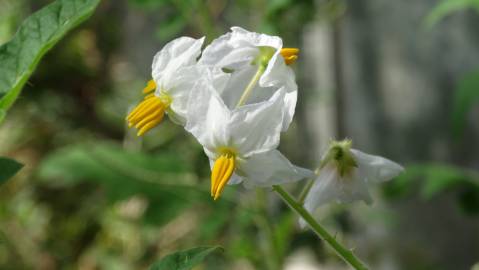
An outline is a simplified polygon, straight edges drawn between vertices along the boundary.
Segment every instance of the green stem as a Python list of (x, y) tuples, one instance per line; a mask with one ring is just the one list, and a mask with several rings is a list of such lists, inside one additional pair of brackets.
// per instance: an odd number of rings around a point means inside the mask
[(301, 192), (299, 196), (298, 202), (299, 204), (303, 204), (314, 182), (314, 179), (310, 179), (306, 184)]
[(303, 204), (313, 185), (318, 176), (319, 176), (320, 170), (318, 167), (314, 172), (315, 173), (315, 177), (313, 179), (309, 179), (305, 186), (304, 184), (304, 186), (303, 189), (300, 194), (297, 202), (302, 205)]
[(286, 191), (281, 187), (277, 185), (274, 185), (273, 188), (280, 196), (286, 203), (289, 206), (299, 215), (300, 215), (316, 234), (330, 245), (343, 260), (348, 263), (353, 267), (358, 270), (366, 270), (368, 269), (363, 262), (362, 262), (354, 255), (352, 251), (346, 248), (336, 241), (335, 237), (333, 236), (315, 220), (307, 210), (299, 203)]
[(245, 89), (236, 106), (237, 107), (244, 105), (246, 101), (249, 97), (252, 91), (259, 80), (261, 76), (264, 72), (266, 68), (266, 66), (262, 65), (258, 65), (258, 68), (255, 74), (252, 79), (249, 83)]

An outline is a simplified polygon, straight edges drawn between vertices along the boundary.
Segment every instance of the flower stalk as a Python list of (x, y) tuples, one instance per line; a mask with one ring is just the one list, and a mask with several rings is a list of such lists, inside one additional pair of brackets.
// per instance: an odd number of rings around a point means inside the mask
[(299, 203), (286, 191), (280, 186), (274, 184), (273, 188), (291, 209), (304, 219), (305, 221), (318, 236), (329, 244), (342, 259), (353, 267), (358, 270), (366, 270), (368, 269), (363, 262), (362, 262), (355, 256), (351, 250), (346, 248), (339, 243), (324, 227), (319, 224), (303, 206)]
[(246, 87), (236, 106), (237, 107), (239, 107), (245, 104), (251, 93), (254, 88), (261, 77), (265, 71), (266, 70), (266, 66), (262, 65), (258, 65), (258, 68), (255, 74), (252, 79)]

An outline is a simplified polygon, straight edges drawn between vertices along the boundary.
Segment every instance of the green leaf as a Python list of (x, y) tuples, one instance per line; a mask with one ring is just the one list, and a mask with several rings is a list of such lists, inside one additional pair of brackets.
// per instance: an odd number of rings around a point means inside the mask
[(424, 199), (428, 200), (432, 198), (436, 195), (440, 193), (448, 190), (456, 186), (464, 183), (468, 180), (468, 176), (461, 170), (457, 168), (451, 166), (441, 165), (430, 165), (424, 168), (424, 177), (425, 181), (421, 191), (421, 195)]
[(446, 16), (454, 12), (465, 9), (470, 8), (474, 8), (479, 11), (479, 0), (444, 0), (434, 7), (434, 8), (428, 15), (425, 20), (426, 26), (430, 28)]
[(223, 250), (221, 247), (216, 246), (214, 247), (198, 247), (190, 249), (183, 251), (176, 252), (165, 257), (161, 259), (150, 267), (150, 270), (187, 270), (191, 269), (199, 264), (204, 261), (206, 257), (212, 254), (213, 252)]
[(467, 121), (467, 116), (468, 112), (472, 109), (473, 105), (479, 101), (479, 69), (473, 72), (468, 74), (459, 84), (454, 94), (454, 99), (452, 117), (453, 133), (456, 138), (461, 136)]
[(186, 166), (187, 162), (177, 153), (163, 151), (159, 154), (152, 155), (143, 153), (125, 151), (119, 146), (112, 144), (95, 142), (97, 143), (75, 145), (58, 150), (45, 159), (39, 166), (38, 176), (52, 185), (66, 186), (87, 181), (101, 186), (105, 192), (109, 203), (127, 199), (134, 195), (140, 195), (148, 199), (149, 204), (144, 217), (146, 222), (161, 225), (173, 218), (187, 207), (197, 203), (203, 199), (210, 201), (208, 192), (200, 190), (196, 184), (196, 178), (190, 173), (191, 169)]
[(0, 112), (0, 123), (5, 113), (12, 105), (20, 94), (22, 88), (35, 69), (44, 54), (52, 48), (65, 34), (90, 16), (101, 0), (58, 0), (43, 8), (29, 17), (24, 21), (11, 41), (8, 42), (0, 47)]
[(445, 164), (418, 164), (408, 166), (405, 172), (400, 175), (393, 181), (385, 185), (385, 194), (391, 198), (398, 198), (411, 194), (413, 190), (418, 190), (421, 198), (425, 200), (429, 200), (440, 194), (455, 190), (467, 190), (460, 199), (467, 202), (473, 202), (467, 205), (472, 205), (471, 208), (479, 204), (475, 204), (476, 197), (479, 198), (479, 172), (477, 172), (454, 166)]
[(0, 157), (0, 184), (4, 182), (16, 174), (23, 166), (23, 164), (19, 163), (16, 161), (8, 158), (2, 157)]

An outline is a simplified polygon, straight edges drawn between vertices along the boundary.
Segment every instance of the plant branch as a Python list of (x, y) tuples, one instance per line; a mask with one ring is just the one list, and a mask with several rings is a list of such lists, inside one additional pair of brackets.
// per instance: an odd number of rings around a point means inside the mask
[(366, 270), (368, 269), (363, 262), (362, 262), (354, 255), (352, 251), (346, 248), (336, 241), (335, 237), (334, 237), (314, 219), (308, 211), (299, 203), (286, 191), (281, 187), (277, 185), (274, 185), (273, 188), (292, 210), (302, 217), (305, 221), (318, 236), (329, 244), (343, 260), (349, 264), (353, 267), (358, 270)]

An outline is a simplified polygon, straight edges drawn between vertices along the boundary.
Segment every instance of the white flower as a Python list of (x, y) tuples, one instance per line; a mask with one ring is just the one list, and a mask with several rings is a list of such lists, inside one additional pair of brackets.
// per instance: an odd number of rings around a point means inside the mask
[(253, 77), (258, 82), (251, 91), (251, 95), (248, 98), (246, 104), (251, 104), (265, 101), (271, 98), (275, 92), (282, 88), (286, 90), (285, 98), (284, 119), (282, 125), (282, 130), (285, 131), (291, 122), (294, 114), (297, 97), (297, 87), (294, 73), (288, 65), (292, 63), (297, 59), (298, 49), (294, 48), (282, 48), (283, 45), (280, 37), (250, 32), (239, 27), (232, 27), (230, 32), (218, 38), (205, 48), (199, 63), (208, 66), (216, 67), (232, 73), (230, 86), (226, 88), (220, 93), (226, 105), (231, 109), (236, 107), (245, 87), (246, 89)]
[(138, 136), (140, 136), (161, 122), (166, 112), (171, 120), (179, 124), (184, 125), (186, 121), (187, 108), (187, 104), (190, 93), (196, 81), (206, 72), (213, 72), (216, 77), (215, 83), (219, 84), (220, 86), (225, 84), (229, 75), (218, 70), (214, 72), (215, 69), (205, 70), (206, 68), (197, 64), (197, 59), (201, 53), (201, 47), (205, 38), (195, 39), (188, 37), (180, 37), (168, 43), (155, 55), (152, 66), (152, 74), (153, 80), (150, 81), (143, 91), (146, 95), (143, 101), (128, 115), (127, 120), (130, 127), (135, 126), (138, 130)]
[(269, 186), (299, 180), (314, 174), (310, 171), (293, 165), (275, 148), (279, 145), (285, 90), (277, 91), (270, 100), (262, 103), (247, 105), (231, 110), (226, 106), (212, 84), (204, 77), (196, 86), (195, 95), (191, 95), (189, 103), (189, 110), (185, 129), (192, 133), (201, 144), (210, 160), (212, 170), (211, 181), (211, 196), (216, 200), (220, 195), (226, 184), (235, 184), (243, 182), (246, 187), (260, 186)]
[(403, 167), (396, 163), (383, 157), (366, 154), (358, 150), (351, 149), (351, 141), (347, 140), (340, 142), (333, 142), (323, 158), (320, 173), (313, 185), (306, 198), (304, 205), (307, 210), (311, 212), (320, 206), (331, 201), (336, 201), (346, 203), (358, 200), (362, 200), (369, 204), (372, 200), (368, 191), (368, 186), (372, 184), (387, 181), (393, 178), (403, 171)]

